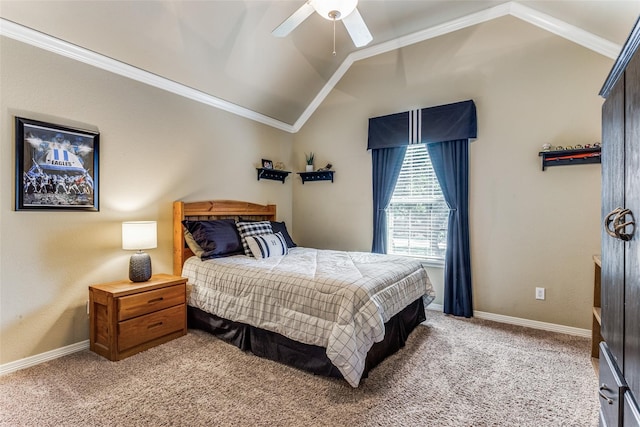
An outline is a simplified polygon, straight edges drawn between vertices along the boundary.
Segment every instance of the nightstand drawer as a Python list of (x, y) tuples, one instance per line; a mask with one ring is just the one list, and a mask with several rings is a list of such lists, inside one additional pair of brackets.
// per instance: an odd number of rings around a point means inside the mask
[(186, 317), (186, 278), (167, 274), (155, 274), (147, 282), (134, 282), (123, 280), (89, 286), (90, 336), (90, 349), (112, 361), (117, 361), (184, 335), (187, 333)]
[(120, 321), (150, 313), (180, 304), (185, 303), (185, 286), (181, 284), (160, 289), (144, 292), (138, 294), (122, 297), (118, 299), (118, 320)]
[(184, 324), (186, 306), (182, 304), (180, 305), (128, 320), (119, 323), (118, 344), (118, 351), (122, 352), (128, 349), (155, 339), (183, 329)]

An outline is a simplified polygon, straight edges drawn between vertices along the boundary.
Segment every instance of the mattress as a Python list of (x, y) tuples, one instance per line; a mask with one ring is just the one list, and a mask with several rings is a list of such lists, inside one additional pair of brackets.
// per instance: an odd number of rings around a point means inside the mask
[(364, 370), (366, 355), (371, 346), (384, 338), (384, 323), (410, 303), (421, 297), (425, 299), (425, 306), (433, 300), (434, 292), (427, 274), (420, 261), (409, 257), (358, 252), (346, 252), (298, 247), (291, 248), (287, 256), (256, 259), (242, 255), (203, 261), (194, 256), (185, 262), (182, 275), (187, 278), (191, 288), (188, 298), (189, 305), (232, 321), (244, 323), (280, 334), (297, 341), (326, 348), (327, 356), (351, 386), (357, 387)]

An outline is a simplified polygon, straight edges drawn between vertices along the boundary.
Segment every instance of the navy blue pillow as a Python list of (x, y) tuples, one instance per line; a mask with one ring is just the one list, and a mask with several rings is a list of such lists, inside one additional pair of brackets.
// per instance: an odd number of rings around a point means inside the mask
[(244, 253), (241, 241), (235, 223), (234, 219), (220, 219), (222, 220), (200, 221), (183, 220), (182, 222), (185, 227), (192, 235), (194, 239), (204, 251), (201, 257), (203, 260), (240, 254)]
[(298, 246), (294, 243), (287, 230), (285, 222), (279, 222), (271, 221), (271, 224), (273, 231), (274, 234), (280, 232), (283, 236), (287, 244), (288, 249), (289, 248), (296, 247)]

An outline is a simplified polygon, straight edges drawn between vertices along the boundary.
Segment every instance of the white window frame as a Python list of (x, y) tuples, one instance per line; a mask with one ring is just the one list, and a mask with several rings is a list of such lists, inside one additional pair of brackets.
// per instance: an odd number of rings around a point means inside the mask
[(442, 191), (432, 166), (425, 144), (415, 144), (408, 146), (398, 180), (387, 211), (387, 253), (392, 254), (405, 255), (424, 259), (426, 264), (437, 266), (444, 265), (449, 208), (444, 199)]

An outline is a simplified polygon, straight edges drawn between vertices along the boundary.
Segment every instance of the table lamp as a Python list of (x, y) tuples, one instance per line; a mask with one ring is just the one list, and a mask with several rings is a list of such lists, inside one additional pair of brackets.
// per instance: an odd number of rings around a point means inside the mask
[(141, 250), (157, 248), (157, 225), (156, 221), (131, 221), (122, 223), (122, 248), (125, 250), (136, 250), (137, 252), (131, 256), (129, 267), (129, 279), (133, 282), (143, 282), (149, 280), (152, 274), (151, 261), (150, 256)]

